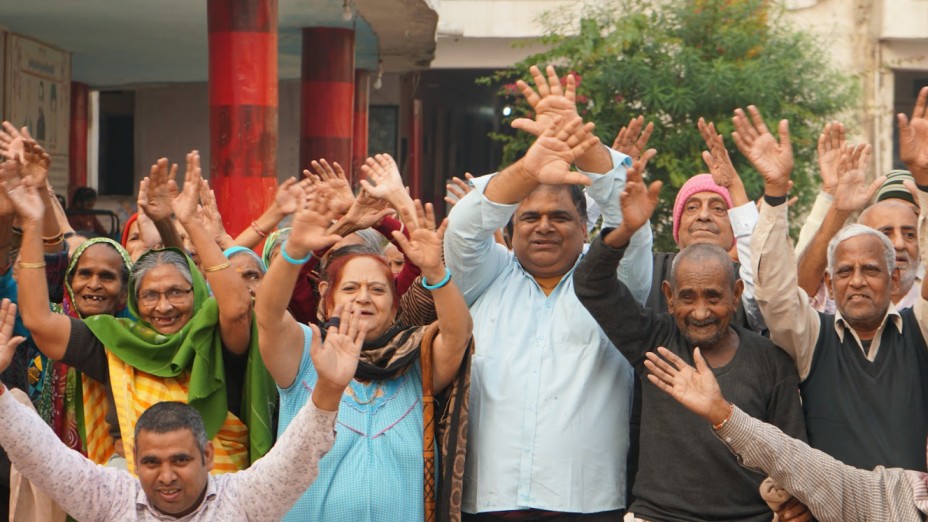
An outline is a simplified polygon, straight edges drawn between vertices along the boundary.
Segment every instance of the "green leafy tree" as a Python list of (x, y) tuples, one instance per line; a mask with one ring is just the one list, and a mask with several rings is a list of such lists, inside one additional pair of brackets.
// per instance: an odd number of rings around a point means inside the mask
[[(510, 119), (532, 112), (511, 83), (517, 78), (529, 79), (528, 68), (532, 65), (555, 64), (562, 75), (572, 71), (578, 81), (578, 110), (585, 120), (597, 123), (596, 132), (603, 142), (610, 145), (619, 129), (640, 114), (657, 126), (649, 144), (659, 151), (648, 167), (648, 178), (664, 180), (662, 200), (654, 219), (656, 249), (675, 250), (671, 232), (672, 206), (678, 188), (694, 174), (708, 171), (699, 154), (706, 148), (695, 125), (700, 116), (715, 123), (751, 198), (762, 195), (763, 180), (737, 151), (731, 139), (733, 109), (756, 104), (774, 133), (779, 119), (789, 119), (796, 162), (793, 193), (799, 200), (791, 212), (802, 216), (814, 198), (818, 185), (815, 147), (825, 121), (842, 112), (857, 99), (855, 80), (829, 64), (822, 44), (808, 34), (786, 25), (778, 8), (770, 0), (614, 0), (585, 11), (578, 30), (568, 35), (564, 27), (554, 22), (560, 14), (550, 12), (545, 21), (547, 33), (543, 40), (549, 48), (484, 81), (502, 84), (501, 92), (513, 108)], [(531, 136), (513, 132), (493, 136), (504, 143), (504, 164), (519, 158), (531, 143)]]

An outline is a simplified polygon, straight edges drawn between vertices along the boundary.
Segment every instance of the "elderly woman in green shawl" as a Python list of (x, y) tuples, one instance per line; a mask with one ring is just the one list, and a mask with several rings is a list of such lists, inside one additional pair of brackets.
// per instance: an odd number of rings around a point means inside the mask
[[(188, 153), (185, 189), (179, 193), (172, 179), (176, 166), (169, 173), (166, 158), (153, 167), (149, 189), (153, 205), (170, 206), (199, 252), (206, 280), (187, 255), (176, 249), (154, 250), (140, 257), (131, 270), (128, 287), (128, 307), (140, 322), (98, 314), (83, 321), (49, 313), (47, 303), (41, 300), (44, 275), (38, 268), (41, 264), (41, 232), (36, 223), (43, 209), (28, 176), (21, 180), (8, 172), (16, 169), (15, 161), (4, 164), (3, 185), (14, 201), (23, 226), (23, 246), (17, 266), (21, 285), (37, 289), (21, 299), (21, 314), (41, 350), (52, 359), (63, 361), (110, 388), (111, 410), (116, 412), (116, 425), (109, 428), (119, 434), (121, 445), (87, 431), (87, 454), (99, 462), (107, 453), (124, 454), (130, 471), (134, 470), (132, 429), (139, 414), (151, 404), (166, 400), (182, 400), (192, 405), (203, 415), (207, 431), (217, 449), (215, 472), (228, 472), (243, 468), (270, 449), (270, 409), (274, 402), (273, 386), (256, 350), (250, 295), (203, 224), (197, 218), (198, 193), (201, 182), (198, 153)], [(207, 281), (215, 294), (210, 297)]]

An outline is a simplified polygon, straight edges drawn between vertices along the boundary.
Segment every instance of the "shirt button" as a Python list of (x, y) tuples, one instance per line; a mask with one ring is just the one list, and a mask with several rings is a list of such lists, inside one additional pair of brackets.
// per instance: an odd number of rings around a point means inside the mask
[(549, 309), (553, 308), (553, 302), (549, 301), (547, 301), (545, 306)]
[(731, 443), (732, 441), (731, 437), (727, 437), (725, 438), (726, 442)]

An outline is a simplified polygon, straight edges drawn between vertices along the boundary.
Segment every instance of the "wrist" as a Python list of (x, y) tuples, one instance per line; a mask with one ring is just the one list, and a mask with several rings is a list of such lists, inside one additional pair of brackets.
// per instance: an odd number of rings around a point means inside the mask
[(330, 412), (338, 410), (341, 398), (345, 388), (344, 386), (339, 386), (333, 383), (326, 382), (320, 377), (312, 393), (312, 399), (317, 409)]
[(604, 236), (603, 239), (604, 243), (614, 249), (618, 249), (627, 247), (630, 241), (632, 233), (629, 231), (624, 222)]
[(714, 403), (710, 409), (709, 413), (706, 418), (712, 423), (713, 429), (718, 430), (722, 428), (730, 419), (734, 410), (734, 406), (723, 399)]
[(290, 258), (297, 260), (305, 259), (307, 257), (313, 252), (311, 247), (293, 241), (292, 237), (289, 237), (284, 243), (281, 248)]
[(441, 281), (445, 277), (446, 271), (444, 264), (433, 267), (424, 267), (420, 266), (421, 274), (429, 284), (435, 284)]
[(785, 197), (788, 193), (788, 185), (772, 184), (766, 184), (764, 190), (765, 196), (778, 197)]

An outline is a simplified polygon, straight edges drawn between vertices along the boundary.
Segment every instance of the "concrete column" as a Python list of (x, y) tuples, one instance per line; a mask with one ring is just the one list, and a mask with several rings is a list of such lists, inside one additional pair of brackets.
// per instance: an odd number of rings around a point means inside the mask
[(316, 27), (303, 29), (302, 38), (301, 122), (300, 167), (307, 168), (312, 160), (324, 158), (330, 162), (337, 162), (347, 171), (351, 171), (352, 159), (352, 137), (354, 97), (354, 32), (350, 29)]
[(87, 186), (88, 146), (88, 110), (89, 90), (86, 84), (75, 82), (71, 82), (71, 91), (70, 123), (69, 142), (69, 167), (67, 200), (70, 201), (70, 196), (76, 187)]
[[(353, 123), (353, 156), (351, 176), (352, 184), (355, 187), (362, 176), (360, 168), (369, 155), (368, 146), (369, 97), (370, 81), (370, 73), (365, 70), (356, 70), (355, 76), (354, 118)], [(378, 154), (384, 151), (373, 151)]]
[(277, 0), (208, 0), (210, 147), (210, 183), (216, 194), (218, 204), (227, 231), (234, 236), (247, 227), (273, 199), (277, 184), (278, 113), (278, 13)]

